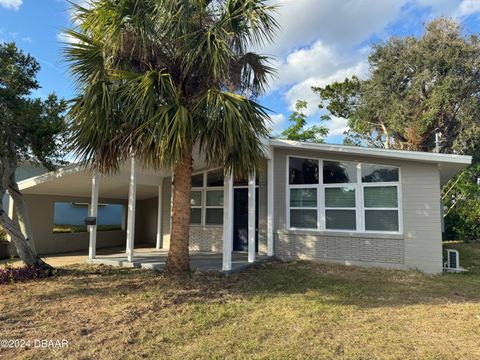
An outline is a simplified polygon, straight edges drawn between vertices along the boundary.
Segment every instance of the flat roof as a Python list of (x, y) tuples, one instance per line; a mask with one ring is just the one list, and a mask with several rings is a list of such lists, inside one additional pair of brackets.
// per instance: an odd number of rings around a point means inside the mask
[(467, 155), (450, 154), (401, 150), (378, 148), (370, 148), (350, 145), (325, 144), (302, 142), (289, 140), (275, 139), (270, 139), (269, 144), (274, 147), (293, 148), (307, 150), (313, 150), (337, 153), (341, 153), (368, 156), (397, 159), (402, 160), (421, 161), (439, 163), (444, 163), (471, 164), (472, 157)]
[[(275, 139), (269, 139), (263, 143), (273, 148), (280, 148), (315, 151), (326, 153), (364, 156), (377, 158), (430, 163), (437, 164), (440, 172), (440, 180), (442, 185), (464, 168), (471, 164), (472, 156), (433, 153), (361, 147), (357, 146), (312, 143)], [(81, 196), (89, 196), (91, 184), (91, 170), (78, 164), (74, 164), (52, 172), (29, 178), (19, 182), (19, 187), (25, 194), (55, 194)], [(128, 198), (129, 166), (127, 161), (116, 175), (103, 177), (100, 181), (101, 195), (111, 198)], [(156, 196), (158, 185), (163, 177), (170, 176), (171, 171), (156, 171), (152, 169), (145, 169), (138, 167), (137, 183), (139, 188), (139, 199)], [(206, 169), (205, 162), (197, 155), (195, 161), (197, 169)]]
[(269, 139), (268, 144), (274, 148), (280, 148), (315, 151), (334, 154), (354, 155), (385, 159), (420, 162), (433, 164), (437, 164), (440, 172), (440, 182), (442, 186), (448, 182), (453, 177), (462, 170), (471, 164), (472, 160), (472, 156), (464, 155), (437, 153), (376, 148), (370, 148), (351, 145), (343, 145), (315, 143), (302, 142), (289, 140), (273, 139)]

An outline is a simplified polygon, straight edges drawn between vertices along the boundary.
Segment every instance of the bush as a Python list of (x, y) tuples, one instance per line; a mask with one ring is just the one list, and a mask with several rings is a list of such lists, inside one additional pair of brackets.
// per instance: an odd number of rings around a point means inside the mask
[(5, 230), (0, 226), (0, 241), (7, 241), (7, 234)]
[(467, 199), (462, 201), (445, 217), (445, 238), (448, 240), (462, 240), (468, 242), (480, 240), (480, 202), (476, 199)]
[(477, 181), (480, 177), (480, 164), (477, 163), (464, 171), (444, 187), (444, 204), (447, 210), (447, 214), (445, 218), (445, 239), (447, 240), (480, 241), (480, 186)]
[(38, 279), (44, 278), (50, 276), (50, 273), (44, 270), (34, 267), (29, 266), (15, 267), (8, 263), (0, 269), (0, 285), (12, 284), (29, 280)]

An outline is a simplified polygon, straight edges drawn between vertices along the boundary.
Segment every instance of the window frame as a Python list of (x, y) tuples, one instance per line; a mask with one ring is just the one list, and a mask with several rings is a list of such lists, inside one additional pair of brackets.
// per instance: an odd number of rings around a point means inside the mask
[[(190, 204), (190, 210), (195, 209), (200, 209), (201, 216), (200, 223), (190, 223), (191, 226), (198, 226), (202, 225), (203, 219), (203, 202), (204, 192), (201, 190), (196, 190), (199, 188), (197, 187), (193, 188), (192, 187), (191, 193), (195, 192), (199, 192), (201, 196), (201, 201), (200, 205), (194, 205)], [(190, 220), (191, 222), (191, 219)]]
[[(401, 166), (389, 164), (383, 164), (350, 160), (344, 160), (297, 155), (287, 155), (286, 158), (286, 217), (286, 230), (339, 233), (380, 234), (403, 235), (403, 213), (402, 190), (402, 175)], [(319, 179), (317, 184), (289, 184), (289, 173), (290, 158), (298, 158), (318, 161), (319, 167)], [(357, 174), (356, 183), (346, 183), (324, 184), (323, 179), (323, 165), (324, 161), (335, 162), (347, 162), (356, 164)], [(385, 187), (383, 186), (397, 187), (398, 208), (366, 208), (364, 205), (364, 187)], [(394, 210), (398, 211), (398, 231), (365, 230), (365, 210)], [(355, 190), (355, 208), (335, 208), (327, 207), (325, 203), (325, 188), (343, 188), (352, 186)], [(398, 169), (398, 181), (362, 183), (362, 164), (367, 164), (394, 167)], [(355, 210), (356, 214), (356, 230), (334, 229), (326, 229), (326, 210)], [(317, 188), (317, 208), (306, 208), (290, 207), (290, 189), (297, 188)], [(290, 223), (290, 211), (295, 209), (304, 210), (317, 210), (317, 228), (306, 228), (292, 227)]]
[[(392, 234), (403, 234), (403, 213), (401, 193), (401, 178), (400, 167), (399, 170), (399, 181), (393, 182), (381, 182), (361, 183), (362, 201), (361, 205), (362, 207), (362, 227), (365, 233), (369, 233)], [(397, 208), (387, 207), (378, 207), (374, 208), (370, 207), (365, 207), (364, 196), (364, 189), (367, 187), (396, 187), (397, 191)], [(365, 214), (367, 210), (374, 211), (397, 211), (398, 215), (398, 231), (374, 230), (366, 230), (366, 218)]]
[[(319, 202), (319, 192), (318, 185), (312, 184), (294, 184), (289, 186), (287, 192), (288, 192), (287, 196), (288, 200), (288, 224), (290, 224), (290, 211), (293, 210), (311, 210), (311, 211), (315, 210), (317, 213), (317, 229), (318, 229), (320, 219), (319, 216), (320, 203)], [(316, 189), (317, 201), (316, 207), (291, 207), (290, 204), (290, 190), (292, 190), (293, 189)], [(293, 228), (291, 229), (300, 230), (316, 230), (315, 228), (310, 228), (296, 227), (298, 228)], [(288, 173), (287, 176), (288, 178)]]
[(217, 171), (223, 169), (220, 167), (216, 168), (194, 172), (193, 171), (192, 176), (203, 174), (203, 187), (192, 187), (192, 191), (198, 191), (202, 193), (202, 199), (201, 206), (195, 206), (190, 208), (201, 208), (201, 222), (196, 224), (189, 223), (191, 227), (223, 227), (223, 224), (207, 224), (206, 221), (207, 208), (211, 208), (220, 209), (224, 210), (224, 206), (207, 206), (207, 191), (224, 191), (224, 186), (219, 186), (209, 187), (207, 181), (207, 177), (209, 172)]

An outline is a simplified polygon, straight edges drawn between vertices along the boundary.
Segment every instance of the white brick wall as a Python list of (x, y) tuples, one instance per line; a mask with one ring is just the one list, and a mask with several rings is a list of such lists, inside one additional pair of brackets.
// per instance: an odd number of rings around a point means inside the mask
[(395, 265), (394, 267), (402, 268), (404, 265), (404, 240), (400, 238), (391, 239), (379, 238), (371, 238), (348, 236), (314, 235), (280, 233), (276, 235), (275, 248), (275, 255), (282, 259), (287, 260), (302, 259), (306, 260), (352, 262), (363, 262), (367, 265), (370, 263)]
[(223, 227), (210, 227), (190, 226), (190, 245), (189, 247), (190, 251), (220, 252), (223, 250)]

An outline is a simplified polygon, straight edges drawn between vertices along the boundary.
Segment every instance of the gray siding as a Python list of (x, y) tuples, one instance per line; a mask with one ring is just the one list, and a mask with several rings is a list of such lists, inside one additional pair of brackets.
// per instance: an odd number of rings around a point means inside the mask
[(403, 215), (404, 221), (405, 251), (405, 262), (408, 267), (431, 273), (438, 273), (442, 271), (441, 215), (440, 202), (440, 177), (438, 167), (434, 165), (410, 163), (406, 163), (402, 168)]
[[(385, 159), (373, 157), (361, 157), (349, 155), (335, 155), (319, 151), (307, 151), (276, 148), (274, 155), (274, 208), (275, 256), (286, 259), (307, 259), (400, 268), (412, 268), (431, 273), (441, 272), (442, 266), (440, 208), (439, 204), (440, 192), (439, 172), (436, 164), (430, 164), (401, 161), (385, 161)], [(317, 231), (301, 232), (287, 230), (286, 225), (287, 206), (286, 201), (286, 164), (288, 155), (350, 161), (356, 161), (398, 166), (401, 168), (401, 177), (403, 216), (403, 235), (394, 235), (324, 232)]]

